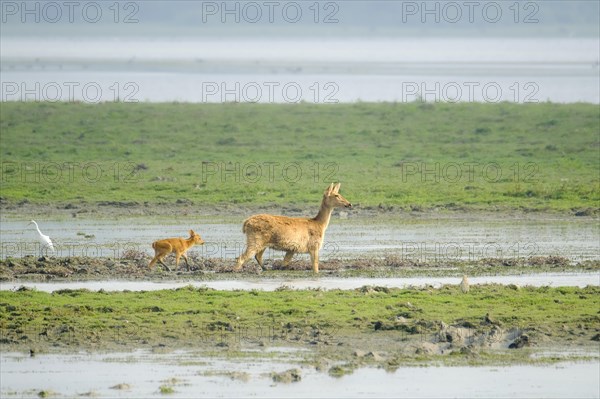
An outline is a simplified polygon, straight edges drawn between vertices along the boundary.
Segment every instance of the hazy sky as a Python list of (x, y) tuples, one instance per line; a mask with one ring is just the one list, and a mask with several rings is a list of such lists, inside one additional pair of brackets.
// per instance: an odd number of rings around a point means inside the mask
[(551, 0), (441, 1), (220, 1), (11, 1), (1, 0), (2, 35), (137, 35), (144, 36), (167, 35), (216, 35), (220, 36), (253, 35), (329, 35), (338, 36), (393, 35), (429, 36), (433, 35), (486, 36), (598, 36), (599, 32), (599, 2), (595, 0), (580, 1), (566, 0)]

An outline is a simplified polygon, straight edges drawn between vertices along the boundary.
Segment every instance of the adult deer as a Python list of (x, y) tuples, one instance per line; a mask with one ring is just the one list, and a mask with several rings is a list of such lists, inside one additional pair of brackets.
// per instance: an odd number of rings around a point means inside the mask
[(318, 273), (319, 251), (323, 244), (324, 234), (329, 224), (333, 209), (337, 207), (352, 207), (351, 203), (339, 194), (341, 182), (336, 185), (332, 184), (325, 190), (318, 214), (313, 218), (301, 218), (261, 214), (252, 216), (244, 221), (243, 230), (247, 240), (245, 251), (238, 258), (234, 270), (239, 271), (247, 260), (254, 256), (259, 265), (263, 267), (262, 256), (267, 247), (286, 252), (284, 259), (284, 266), (288, 265), (295, 253), (310, 253), (313, 273)]

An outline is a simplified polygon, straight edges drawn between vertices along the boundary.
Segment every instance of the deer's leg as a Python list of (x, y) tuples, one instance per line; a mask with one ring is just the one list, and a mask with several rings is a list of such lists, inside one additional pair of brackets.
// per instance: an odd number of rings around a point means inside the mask
[(284, 257), (283, 261), (284, 267), (287, 267), (291, 261), (295, 253), (296, 252), (291, 251), (287, 251)]
[(164, 245), (159, 246), (155, 247), (155, 259), (165, 268), (169, 271), (171, 271), (169, 267), (164, 263), (164, 258), (170, 254), (172, 250), (172, 246), (170, 244), (166, 244), (166, 246)]
[(237, 258), (236, 265), (234, 268), (234, 271), (239, 271), (242, 267), (245, 262), (257, 253), (257, 249), (253, 246), (248, 246), (243, 254), (242, 254)]
[(319, 272), (318, 269), (319, 255), (318, 248), (310, 251), (310, 254), (313, 271), (314, 273), (318, 273)]
[(149, 269), (152, 269), (155, 264), (159, 259), (158, 253), (157, 255), (156, 253), (154, 257), (149, 264)]
[(261, 260), (262, 253), (266, 247), (260, 240), (255, 237), (251, 235), (247, 235), (247, 239), (246, 248), (244, 252), (237, 258), (236, 265), (234, 268), (234, 271), (239, 271), (242, 267), (245, 262), (256, 254), (260, 253), (259, 257)]
[(163, 266), (169, 271), (171, 271), (171, 269), (165, 264), (163, 260), (165, 256), (164, 254), (163, 256), (161, 256), (158, 260), (159, 263)]
[(179, 265), (180, 257), (183, 255), (180, 253), (176, 252), (175, 255), (176, 261), (176, 265), (175, 270), (178, 270), (179, 269)]
[(153, 267), (160, 258), (160, 254), (161, 254), (159, 250), (155, 249), (155, 254), (153, 258), (150, 262), (148, 267), (150, 268), (148, 269), (152, 269)]
[(191, 271), (190, 270), (188, 259), (186, 254), (184, 253), (183, 253), (180, 255), (184, 258), (186, 265), (186, 267), (187, 271)]
[(255, 258), (261, 268), (263, 268), (263, 260), (262, 258), (264, 253), (266, 249), (266, 247), (256, 253)]

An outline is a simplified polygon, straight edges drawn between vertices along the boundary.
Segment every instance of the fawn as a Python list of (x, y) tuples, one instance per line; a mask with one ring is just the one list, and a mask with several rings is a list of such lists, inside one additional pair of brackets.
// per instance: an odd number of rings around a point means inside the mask
[(189, 265), (186, 253), (190, 248), (196, 244), (202, 245), (204, 242), (201, 237), (192, 230), (189, 230), (190, 236), (188, 239), (180, 238), (171, 238), (160, 240), (153, 242), (152, 246), (155, 251), (155, 255), (149, 265), (150, 270), (156, 262), (160, 262), (168, 271), (172, 270), (162, 261), (169, 253), (175, 253), (176, 259), (176, 268), (177, 270), (180, 258), (182, 255), (185, 261), (187, 270), (189, 271)]

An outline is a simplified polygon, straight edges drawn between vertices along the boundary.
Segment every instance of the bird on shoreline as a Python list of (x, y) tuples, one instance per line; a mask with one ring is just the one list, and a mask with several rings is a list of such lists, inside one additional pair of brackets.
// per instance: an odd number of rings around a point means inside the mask
[(28, 225), (34, 224), (37, 230), (39, 236), (40, 248), (40, 255), (42, 255), (49, 250), (50, 252), (54, 253), (55, 249), (53, 244), (49, 236), (48, 235), (44, 235), (40, 230), (38, 224), (33, 220), (32, 219)]

